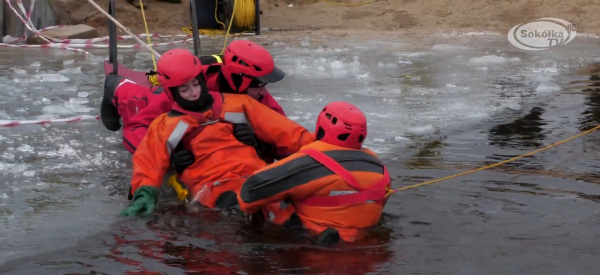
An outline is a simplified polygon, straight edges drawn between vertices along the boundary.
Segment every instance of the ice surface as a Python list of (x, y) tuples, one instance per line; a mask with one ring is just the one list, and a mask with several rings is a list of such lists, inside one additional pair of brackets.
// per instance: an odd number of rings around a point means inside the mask
[(80, 92), (76, 95), (79, 97), (88, 97), (89, 95), (89, 93), (87, 92)]
[(495, 55), (488, 55), (480, 57), (475, 57), (470, 59), (469, 62), (473, 64), (480, 64), (484, 63), (489, 64), (502, 64), (506, 63), (507, 59), (506, 58)]
[(463, 51), (471, 49), (468, 47), (458, 45), (446, 44), (436, 44), (430, 49), (433, 51)]
[(76, 60), (69, 59), (71, 60), (64, 60), (63, 63), (64, 66), (71, 65), (73, 65), (75, 61)]
[(434, 133), (435, 131), (435, 129), (433, 125), (427, 125), (423, 126), (415, 127), (407, 129), (407, 132), (410, 133), (419, 135), (430, 134)]
[[(66, 114), (83, 113), (87, 113), (94, 109), (92, 109), (92, 108), (79, 105), (80, 104), (74, 104), (70, 102), (66, 102), (63, 106), (54, 105), (46, 106), (43, 107), (42, 112), (46, 114), (60, 114), (64, 115)], [(78, 100), (80, 99), (76, 99), (74, 100)]]
[(12, 70), (18, 75), (27, 75), (27, 71), (23, 69), (15, 68), (13, 66)]
[(43, 82), (65, 82), (70, 80), (70, 79), (66, 77), (59, 74), (37, 74), (33, 76), (35, 77), (35, 78)]
[(77, 92), (78, 89), (77, 86), (67, 86), (64, 88), (63, 89), (64, 92), (73, 93)]
[(306, 39), (301, 40), (300, 45), (303, 47), (310, 47), (311, 44), (310, 43), (308, 38), (304, 38)]
[(89, 102), (89, 99), (85, 98), (70, 98), (69, 101), (70, 104), (73, 105), (77, 105), (84, 104)]
[(81, 67), (76, 67), (74, 68), (67, 68), (59, 71), (58, 73), (61, 74), (82, 74)]
[(25, 171), (24, 173), (23, 171), (23, 176), (27, 177), (31, 177), (35, 176), (35, 173), (37, 172), (33, 171)]
[(512, 57), (514, 58), (510, 58), (509, 61), (509, 62), (514, 63), (522, 62), (521, 61), (521, 59), (520, 58)]

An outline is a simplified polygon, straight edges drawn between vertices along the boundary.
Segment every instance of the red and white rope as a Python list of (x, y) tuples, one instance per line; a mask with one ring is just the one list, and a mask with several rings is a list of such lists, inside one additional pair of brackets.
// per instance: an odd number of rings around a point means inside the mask
[(65, 123), (69, 123), (83, 121), (95, 120), (99, 120), (99, 116), (83, 115), (78, 116), (74, 117), (60, 119), (56, 119), (34, 120), (24, 120), (20, 121), (8, 120), (0, 120), (0, 127), (11, 127), (23, 125), (33, 125), (38, 124), (42, 125), (46, 124)]
[[(27, 36), (25, 32), (22, 37), (11, 43), (0, 43), (0, 47), (40, 48), (58, 48), (87, 54), (91, 54), (81, 48), (108, 48), (108, 44), (96, 44), (94, 43), (108, 42), (109, 38), (108, 36), (90, 39), (58, 39), (46, 36), (41, 32), (55, 28), (64, 27), (64, 25), (47, 27), (40, 30), (37, 30), (31, 20), (31, 16), (33, 12), (36, 0), (32, 0), (29, 11), (26, 10), (21, 0), (16, 0), (16, 6), (20, 9), (21, 14), (15, 9), (10, 0), (4, 0), (8, 5), (10, 9), (14, 12), (27, 29), (48, 43), (49, 44), (35, 45), (14, 44), (17, 43), (21, 43), (26, 40)], [(163, 35), (155, 33), (150, 35), (151, 38), (157, 38), (161, 39), (170, 38), (183, 37), (183, 39), (169, 42), (151, 44), (152, 47), (177, 44), (186, 42), (192, 39), (192, 35), (188, 35), (184, 34), (180, 35)], [(117, 45), (118, 48), (134, 49), (141, 48), (143, 45), (136, 44), (132, 45)], [(133, 37), (129, 35), (125, 35), (123, 36), (117, 36), (117, 40), (124, 40), (133, 39)], [(146, 38), (147, 34), (138, 34), (137, 38)]]

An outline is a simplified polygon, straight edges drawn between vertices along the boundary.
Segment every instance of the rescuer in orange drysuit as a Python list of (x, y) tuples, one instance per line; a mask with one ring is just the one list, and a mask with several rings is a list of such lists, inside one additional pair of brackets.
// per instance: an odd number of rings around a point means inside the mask
[[(145, 137), (133, 156), (133, 174), (131, 182), (134, 202), (120, 213), (123, 217), (142, 212), (151, 213), (157, 200), (158, 189), (169, 166), (172, 152), (182, 147), (192, 151), (196, 161), (184, 171), (179, 177), (187, 186), (195, 200), (206, 207), (226, 209), (237, 205), (237, 194), (245, 177), (266, 166), (265, 162), (261, 160), (254, 147), (242, 143), (233, 136), (233, 125), (237, 123), (248, 123), (253, 129), (259, 139), (292, 153), (298, 151), (301, 147), (314, 141), (314, 135), (303, 127), (243, 94), (224, 94), (208, 91), (202, 75), (202, 66), (198, 58), (185, 49), (175, 49), (166, 52), (157, 63), (158, 78), (168, 96), (176, 102), (169, 113), (160, 115), (152, 122)], [(246, 67), (242, 59), (236, 66)], [(262, 70), (277, 72), (268, 67)]]
[[(265, 218), (279, 224), (286, 222), (287, 212), (282, 215), (283, 210), (294, 206), (296, 213), (293, 218), (299, 219), (305, 229), (311, 233), (317, 235), (325, 231), (337, 233), (344, 241), (353, 242), (360, 236), (361, 230), (377, 224), (387, 201), (386, 193), (390, 186), (390, 177), (387, 170), (374, 152), (362, 147), (367, 131), (366, 117), (357, 107), (345, 102), (334, 102), (327, 105), (319, 115), (316, 127), (316, 141), (303, 147), (296, 153), (282, 160), (257, 171), (244, 183), (238, 196), (241, 210), (252, 214), (262, 208)], [(281, 207), (274, 207), (273, 203), (286, 200), (292, 205), (281, 203)]]

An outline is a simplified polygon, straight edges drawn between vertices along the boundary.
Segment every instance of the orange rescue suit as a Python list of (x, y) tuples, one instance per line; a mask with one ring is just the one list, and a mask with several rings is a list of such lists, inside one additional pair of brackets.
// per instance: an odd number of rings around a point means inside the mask
[[(169, 113), (158, 116), (151, 124), (146, 135), (133, 156), (132, 194), (141, 186), (150, 186), (159, 188), (170, 163), (170, 154), (180, 145), (186, 143), (188, 148), (194, 153), (196, 161), (180, 175), (180, 180), (187, 185), (195, 199), (205, 206), (214, 208), (220, 195), (229, 191), (235, 192), (233, 198), (235, 199), (243, 181), (255, 171), (266, 166), (265, 162), (259, 158), (255, 149), (236, 140), (233, 134), (233, 123), (249, 123), (254, 130), (257, 138), (275, 146), (284, 148), (290, 152), (297, 152), (301, 147), (314, 141), (314, 135), (305, 128), (263, 105), (245, 94), (224, 94), (209, 92), (214, 100), (213, 109), (203, 113), (185, 112), (176, 103)], [(196, 130), (203, 126), (202, 131), (198, 134)], [(218, 112), (218, 116), (213, 116), (213, 112)], [(191, 136), (189, 140), (184, 139)]]
[(386, 193), (390, 186), (391, 180), (386, 168), (374, 153), (367, 149), (358, 150), (332, 145), (318, 140), (301, 148), (299, 152), (259, 170), (244, 183), (238, 197), (241, 209), (246, 212), (252, 213), (262, 208), (273, 210), (270, 204), (290, 198), (305, 229), (314, 234), (320, 234), (329, 227), (337, 230), (341, 238), (349, 242), (355, 241), (366, 228), (377, 225), (387, 200)]

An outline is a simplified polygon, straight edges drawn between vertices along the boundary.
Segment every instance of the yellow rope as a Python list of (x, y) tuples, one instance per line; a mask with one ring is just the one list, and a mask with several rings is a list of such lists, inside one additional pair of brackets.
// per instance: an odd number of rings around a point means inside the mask
[[(147, 37), (148, 43), (151, 49), (152, 49), (152, 45), (146, 20), (144, 10), (144, 6), (142, 0), (138, 0), (140, 1), (140, 6), (144, 24)], [(155, 57), (153, 52), (151, 50), (151, 54), (154, 66), (154, 70), (157, 70)]]
[(227, 44), (228, 36), (230, 32), (231, 27), (235, 19), (236, 20), (238, 18), (234, 17), (235, 15), (236, 7), (238, 7), (238, 3), (248, 1), (254, 1), (252, 0), (234, 0), (234, 6), (231, 17), (229, 26), (226, 33), (224, 43), (222, 50), (220, 54), (223, 54)]
[[(243, 29), (251, 29), (255, 24), (255, 5), (254, 0), (235, 0), (230, 22), (229, 26), (225, 26), (225, 24), (218, 20), (217, 11), (218, 5), (215, 6), (215, 19), (218, 23), (222, 25), (224, 29), (227, 27), (227, 31), (212, 29), (200, 29), (199, 32), (200, 35), (207, 35), (211, 36), (220, 35), (225, 35), (224, 45), (220, 54), (223, 54), (227, 44), (229, 33), (230, 35), (231, 26), (235, 24), (236, 28)], [(182, 32), (189, 35), (192, 35), (192, 27), (182, 27)], [(238, 15), (236, 17), (236, 10)]]
[[(144, 6), (142, 0), (138, 0), (140, 1), (140, 7), (144, 24), (148, 42), (148, 44), (152, 50), (152, 45), (146, 19), (145, 17)], [(148, 79), (150, 83), (154, 86), (160, 86), (160, 83), (156, 74), (148, 75)], [(157, 69), (156, 61), (155, 57), (154, 52), (151, 51), (151, 55), (155, 72)]]
[[(250, 29), (255, 26), (255, 0), (234, 0), (234, 9), (232, 15), (233, 20), (236, 28), (243, 29)], [(238, 15), (235, 17), (233, 16), (236, 10), (238, 11)]]
[(566, 139), (542, 148), (522, 155), (490, 165), (469, 171), (438, 179), (421, 183), (408, 186), (400, 188), (393, 190), (389, 189), (386, 197), (396, 192), (414, 188), (425, 185), (431, 184), (442, 181), (458, 177), (480, 171), (488, 169), (504, 164), (532, 155), (551, 148), (567, 142), (590, 133), (599, 129), (600, 129), (600, 126), (596, 126), (596, 127)]

